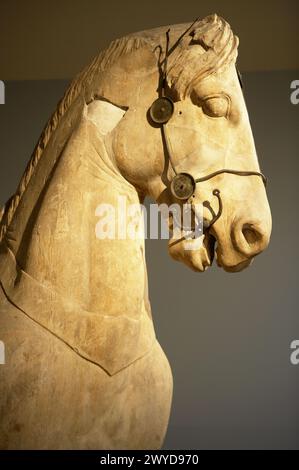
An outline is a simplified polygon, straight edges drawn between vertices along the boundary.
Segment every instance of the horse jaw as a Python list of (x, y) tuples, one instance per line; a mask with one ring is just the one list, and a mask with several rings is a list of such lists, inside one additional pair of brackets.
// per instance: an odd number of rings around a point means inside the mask
[(185, 264), (195, 272), (204, 272), (213, 264), (215, 249), (214, 251), (216, 239), (208, 233), (201, 237), (189, 240), (183, 238), (178, 240), (173, 238), (169, 239), (169, 254), (174, 260), (183, 262)]

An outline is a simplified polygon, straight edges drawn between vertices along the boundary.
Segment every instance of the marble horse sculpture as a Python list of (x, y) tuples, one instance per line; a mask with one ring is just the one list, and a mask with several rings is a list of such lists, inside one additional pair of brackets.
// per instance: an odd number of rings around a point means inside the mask
[(248, 267), (254, 257), (267, 247), (271, 230), (271, 217), (265, 189), (265, 178), (260, 171), (250, 124), (236, 67), (238, 40), (227, 23), (215, 14), (193, 23), (163, 27), (130, 35), (114, 41), (72, 82), (43, 131), (17, 190), (2, 210), (0, 246), (0, 338), (5, 346), (5, 364), (0, 366), (0, 449), (153, 449), (162, 447), (168, 423), (172, 396), (172, 376), (169, 364), (155, 336), (147, 290), (147, 280), (143, 239), (100, 239), (95, 236), (96, 210), (101, 202), (116, 206), (120, 194), (131, 204), (140, 204), (147, 195), (160, 204), (195, 202), (203, 205), (204, 238), (197, 250), (185, 249), (186, 238), (168, 240), (170, 255), (196, 271), (205, 271), (212, 263), (215, 252), (218, 265), (231, 273)]

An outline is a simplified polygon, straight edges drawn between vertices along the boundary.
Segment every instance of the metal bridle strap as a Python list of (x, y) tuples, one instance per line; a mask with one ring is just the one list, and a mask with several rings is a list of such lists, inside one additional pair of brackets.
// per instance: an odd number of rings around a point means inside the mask
[(198, 183), (203, 182), (210, 179), (223, 173), (227, 173), (236, 175), (241, 176), (260, 176), (262, 179), (265, 186), (266, 186), (267, 182), (267, 178), (266, 177), (263, 173), (255, 171), (241, 171), (229, 169), (223, 169), (216, 171), (205, 176), (200, 178), (195, 179), (195, 183)]
[(218, 201), (218, 207), (219, 205), (218, 212), (215, 216), (214, 216), (212, 220), (208, 225), (206, 228), (208, 228), (210, 227), (221, 217), (223, 209), (223, 205), (222, 200), (220, 194), (220, 190), (218, 189), (214, 189), (213, 191), (213, 195), (217, 197)]
[[(263, 173), (255, 171), (245, 171), (229, 169), (225, 169), (218, 170), (207, 175), (203, 177), (195, 179), (194, 180), (196, 184), (202, 182), (206, 181), (219, 175), (225, 173), (241, 176), (257, 176), (261, 177), (263, 182), (266, 187), (267, 183), (267, 178)], [(170, 138), (167, 129), (167, 125), (166, 123), (162, 125), (162, 129), (167, 152), (170, 164), (175, 175), (179, 174), (178, 173), (175, 167), (172, 156), (173, 152)]]
[(168, 156), (169, 162), (173, 171), (176, 176), (177, 174), (177, 173), (173, 159), (172, 155), (173, 153), (173, 151), (170, 138), (168, 132), (167, 125), (165, 122), (162, 126), (162, 130), (165, 143), (166, 149)]

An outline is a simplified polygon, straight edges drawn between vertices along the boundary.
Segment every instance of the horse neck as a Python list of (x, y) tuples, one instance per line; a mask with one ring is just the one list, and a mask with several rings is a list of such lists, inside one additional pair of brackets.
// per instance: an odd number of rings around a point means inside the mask
[[(95, 228), (97, 223), (96, 210), (99, 205), (104, 203), (116, 208), (120, 196), (126, 197), (127, 203), (139, 204), (138, 192), (122, 177), (113, 164), (103, 138), (99, 134), (95, 125), (82, 115), (51, 170), (42, 167), (48, 164), (46, 157), (41, 159), (39, 166), (23, 197), (8, 233), (8, 243), (20, 267), (32, 278), (76, 303), (86, 310), (109, 315), (124, 315), (136, 318), (145, 307), (148, 312), (147, 279), (144, 252), (144, 239), (97, 239)], [(40, 191), (37, 187), (43, 179), (47, 173), (46, 182)]]

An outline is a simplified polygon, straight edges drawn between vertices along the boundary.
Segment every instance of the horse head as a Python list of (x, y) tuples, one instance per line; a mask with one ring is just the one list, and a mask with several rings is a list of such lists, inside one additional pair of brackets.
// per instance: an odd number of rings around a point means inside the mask
[[(239, 271), (249, 265), (255, 256), (267, 248), (271, 231), (271, 216), (265, 189), (266, 179), (260, 170), (252, 132), (244, 98), (240, 76), (236, 66), (238, 39), (224, 20), (216, 15), (212, 15), (191, 25), (180, 25), (149, 31), (142, 34), (145, 45), (123, 60), (121, 78), (117, 95), (109, 98), (126, 106), (128, 110), (112, 136), (114, 153), (120, 172), (144, 195), (149, 195), (160, 203), (203, 204), (204, 238), (202, 245), (196, 250), (186, 250), (186, 238), (169, 240), (169, 249), (172, 257), (185, 263), (196, 271), (203, 271), (212, 264), (215, 251), (218, 265), (231, 272)], [(182, 197), (171, 190), (175, 181), (188, 192)], [(105, 96), (112, 94), (106, 85)], [(132, 67), (136, 73), (127, 73)]]

